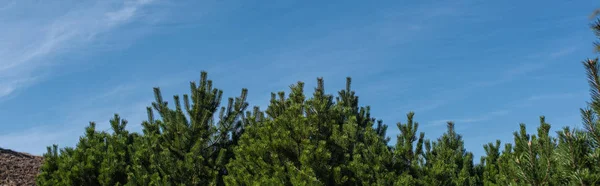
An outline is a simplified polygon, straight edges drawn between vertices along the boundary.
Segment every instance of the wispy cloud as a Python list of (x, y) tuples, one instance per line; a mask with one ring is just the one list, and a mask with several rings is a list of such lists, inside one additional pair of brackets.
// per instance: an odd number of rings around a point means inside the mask
[(432, 121), (426, 124), (425, 127), (427, 127), (438, 126), (443, 125), (450, 121), (454, 122), (458, 124), (467, 124), (487, 121), (497, 117), (509, 114), (512, 111), (508, 110), (496, 110), (498, 111), (494, 111), (486, 113), (473, 117), (458, 119), (445, 119)]
[[(11, 149), (36, 155), (41, 155), (46, 152), (46, 147), (54, 144), (48, 144), (57, 141), (65, 141), (65, 137), (69, 136), (70, 140), (74, 141), (78, 137), (74, 137), (74, 134), (81, 135), (83, 131), (81, 127), (80, 130), (75, 130), (75, 128), (71, 128), (67, 130), (50, 130), (49, 131), (50, 127), (40, 127), (36, 128), (32, 128), (25, 131), (11, 133), (0, 135), (0, 146)], [(65, 147), (61, 144), (58, 144), (62, 147)]]
[(560, 62), (559, 58), (574, 52), (576, 48), (572, 47), (564, 47), (566, 48), (552, 49), (551, 52), (543, 52), (545, 55), (538, 54), (529, 56), (528, 60), (511, 68), (506, 69), (497, 76), (489, 76), (493, 78), (481, 80), (475, 80), (465, 84), (462, 86), (457, 88), (444, 90), (432, 96), (424, 103), (419, 103), (418, 106), (413, 106), (415, 112), (424, 112), (436, 109), (457, 100), (467, 97), (472, 92), (478, 89), (486, 88), (510, 82), (516, 79), (540, 70), (545, 68), (557, 62)]
[(532, 102), (534, 101), (538, 101), (552, 99), (562, 99), (567, 98), (578, 97), (583, 95), (588, 92), (571, 92), (567, 93), (561, 93), (547, 94), (535, 95), (531, 96), (526, 99), (526, 103)]
[[(179, 85), (189, 82), (188, 78), (177, 74), (175, 75), (162, 77), (159, 81), (144, 81), (128, 82), (117, 85), (112, 88), (105, 91), (89, 95), (83, 95), (72, 98), (53, 108), (64, 114), (57, 123), (46, 123), (40, 124), (35, 127), (20, 131), (9, 132), (0, 135), (0, 147), (41, 155), (45, 152), (45, 147), (57, 143), (60, 147), (73, 146), (77, 143), (78, 137), (84, 134), (84, 128), (92, 121), (96, 123), (96, 130), (110, 132), (110, 126), (109, 121), (115, 113), (119, 114), (122, 118), (128, 121), (128, 130), (135, 132), (140, 132), (141, 122), (147, 119), (146, 107), (150, 106), (154, 99), (152, 92), (152, 87), (156, 87), (169, 88), (173, 85)], [(165, 99), (169, 99), (171, 95), (164, 95)]]
[(550, 56), (552, 58), (557, 58), (565, 56), (570, 54), (576, 51), (577, 48), (575, 47), (566, 47), (568, 48), (564, 48), (558, 51), (551, 53)]
[(572, 46), (560, 48), (553, 48), (525, 57), (526, 61), (504, 71), (504, 73), (499, 77), (485, 80), (480, 82), (474, 83), (475, 86), (492, 86), (504, 83), (509, 82), (523, 76), (528, 74), (542, 69), (561, 61), (557, 59), (575, 52), (577, 48)]
[[(146, 119), (146, 108), (153, 101), (150, 99), (142, 99), (142, 101), (133, 102), (121, 105), (109, 104), (105, 107), (94, 107), (87, 104), (80, 104), (74, 103), (61, 106), (62, 109), (69, 108), (61, 112), (67, 114), (57, 123), (45, 123), (41, 124), (36, 127), (21, 131), (10, 132), (5, 134), (0, 135), (0, 146), (19, 151), (40, 155), (44, 153), (47, 146), (57, 143), (60, 147), (73, 146), (77, 143), (78, 137), (84, 134), (84, 128), (92, 121), (96, 123), (96, 129), (99, 131), (106, 131), (110, 132), (110, 126), (109, 121), (115, 113), (118, 113), (121, 117), (129, 122), (128, 129), (132, 131), (139, 131), (141, 122)], [(117, 92), (113, 91), (99, 94), (96, 98), (102, 97), (102, 100), (95, 100), (106, 102), (112, 100), (119, 99), (121, 94), (127, 92), (122, 89)], [(110, 94), (114, 96), (106, 97)]]
[[(109, 33), (119, 27), (139, 18), (140, 9), (154, 1), (149, 0), (123, 1), (111, 0), (113, 1), (75, 2), (50, 3), (46, 5), (42, 5), (25, 1), (13, 1), (1, 7), (0, 16), (6, 15), (7, 18), (0, 21), (0, 45), (0, 97), (5, 97), (17, 90), (33, 84), (38, 81), (44, 79), (38, 75), (44, 73), (43, 67), (56, 66), (57, 60), (51, 59), (59, 55), (83, 48), (97, 40), (99, 35)], [(25, 16), (10, 18), (14, 14), (18, 15), (25, 10), (32, 13), (42, 12), (32, 17)]]
[(583, 96), (585, 92), (569, 92), (567, 93), (552, 93), (546, 94), (534, 95), (512, 102), (509, 107), (508, 107), (494, 111), (481, 114), (475, 114), (475, 116), (464, 118), (441, 119), (428, 122), (424, 127), (428, 127), (439, 126), (445, 124), (449, 121), (452, 121), (460, 125), (464, 124), (468, 124), (488, 121), (496, 118), (502, 116), (509, 114), (516, 109), (525, 107), (530, 106), (535, 103), (541, 101), (563, 99), (570, 98), (579, 97)]
[[(70, 100), (66, 100), (58, 105), (53, 105), (53, 110), (64, 113), (56, 123), (41, 123), (32, 128), (20, 131), (17, 131), (0, 134), (0, 147), (41, 155), (45, 152), (45, 147), (55, 143), (62, 147), (73, 146), (77, 143), (78, 137), (84, 134), (84, 128), (92, 121), (96, 123), (96, 130), (110, 132), (110, 126), (109, 121), (115, 113), (119, 114), (122, 118), (128, 121), (128, 130), (135, 132), (140, 132), (141, 122), (147, 119), (146, 107), (150, 106), (154, 99), (152, 91), (152, 87), (159, 87), (169, 89), (174, 85), (184, 85), (190, 81), (189, 72), (184, 75), (177, 74), (161, 76), (159, 80), (153, 81), (144, 80), (123, 82), (101, 92), (83, 95), (75, 95)], [(195, 77), (199, 78), (199, 72), (194, 72)], [(168, 101), (171, 95), (163, 95)]]
[[(272, 61), (263, 68), (268, 68), (275, 73), (281, 72), (283, 74), (275, 74), (276, 77), (282, 77), (268, 85), (275, 87), (280, 87), (294, 83), (299, 80), (310, 80), (309, 85), (315, 82), (315, 78), (325, 76), (326, 82), (337, 81), (328, 77), (340, 77), (351, 76), (355, 79), (380, 76), (381, 72), (390, 70), (386, 68), (390, 64), (376, 64), (385, 62), (380, 62), (375, 58), (380, 58), (385, 55), (381, 52), (402, 45), (410, 46), (406, 43), (413, 42), (428, 35), (436, 30), (440, 20), (455, 16), (460, 12), (458, 4), (454, 3), (434, 3), (427, 6), (403, 8), (394, 7), (388, 10), (381, 10), (374, 18), (365, 20), (358, 20), (352, 24), (330, 28), (328, 32), (320, 33), (320, 37), (316, 37), (312, 39), (300, 40), (271, 52), (276, 55), (269, 55), (261, 61)], [(324, 64), (328, 67), (323, 68)], [(382, 89), (386, 87), (378, 87)]]
[[(84, 2), (78, 1), (61, 1), (38, 3), (23, 1), (11, 1), (0, 5), (0, 36), (0, 100), (13, 97), (17, 91), (42, 81), (50, 75), (48, 67), (54, 67), (62, 64), (54, 57), (87, 51), (94, 46), (108, 35), (115, 35), (124, 26), (132, 22), (149, 18), (154, 15), (147, 14), (144, 8), (156, 2), (152, 0), (109, 0)], [(81, 97), (86, 101), (72, 102), (68, 101), (61, 105), (56, 105), (57, 109), (63, 110), (66, 115), (59, 123), (45, 123), (23, 131), (10, 132), (0, 135), (0, 146), (17, 150), (38, 154), (43, 153), (46, 146), (58, 143), (62, 146), (71, 146), (75, 144), (78, 135), (82, 135), (83, 128), (91, 121), (98, 122), (98, 130), (105, 130), (110, 128), (108, 121), (114, 113), (119, 113), (131, 122), (134, 129), (142, 121), (145, 115), (145, 107), (150, 104), (151, 99), (135, 102), (106, 104), (107, 101), (122, 99), (139, 89), (139, 85), (147, 85), (139, 82), (130, 84), (123, 84), (105, 92), (87, 97)], [(34, 16), (24, 16), (22, 12), (34, 13)]]
[(35, 80), (35, 78), (33, 77), (31, 77), (27, 79), (18, 79), (13, 81), (5, 82), (1, 84), (0, 85), (0, 98), (7, 96), (12, 93), (15, 89), (16, 86), (26, 84), (31, 82)]

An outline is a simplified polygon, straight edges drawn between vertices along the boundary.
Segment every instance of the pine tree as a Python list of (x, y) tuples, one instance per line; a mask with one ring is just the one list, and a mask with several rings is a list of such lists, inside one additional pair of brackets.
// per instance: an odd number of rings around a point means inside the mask
[(589, 139), (586, 133), (580, 130), (572, 130), (568, 127), (564, 127), (562, 131), (558, 131), (558, 147), (555, 154), (557, 159), (558, 166), (557, 168), (558, 178), (557, 182), (563, 185), (597, 185), (599, 180), (597, 174), (594, 170), (594, 166), (591, 161), (589, 155), (592, 153)]
[(42, 168), (42, 172), (38, 178), (37, 183), (39, 185), (91, 185), (89, 186), (101, 185), (99, 178), (102, 168), (102, 162), (107, 150), (106, 138), (109, 134), (105, 132), (99, 132), (95, 130), (96, 123), (91, 122), (89, 126), (86, 129), (85, 135), (80, 138), (79, 142), (75, 148), (65, 148), (58, 153), (56, 145), (52, 148), (48, 148), (48, 152), (43, 157), (50, 159)]
[(397, 124), (400, 133), (397, 137), (397, 141), (393, 153), (393, 166), (392, 171), (399, 175), (395, 184), (398, 185), (417, 185), (419, 179), (423, 173), (421, 166), (424, 164), (423, 154), (424, 132), (420, 133), (418, 139), (416, 135), (418, 130), (418, 123), (413, 121), (414, 112), (410, 112), (407, 116), (407, 123), (404, 124), (400, 123)]
[[(591, 19), (595, 19), (595, 22), (592, 23), (591, 26), (593, 32), (599, 39), (600, 37), (600, 19), (597, 17), (600, 16), (600, 8), (596, 9), (595, 9), (590, 16)], [(594, 42), (595, 50), (596, 52), (600, 52), (600, 43), (598, 42)]]
[(58, 144), (57, 146), (56, 144), (51, 147), (47, 147), (47, 151), (44, 155), (44, 161), (40, 169), (42, 169), (41, 170), (40, 174), (36, 177), (36, 184), (39, 185), (58, 185), (60, 177), (57, 173), (60, 170), (59, 167), (62, 164), (61, 159), (58, 152)]
[(508, 161), (515, 164), (512, 170), (516, 172), (516, 175), (510, 175), (512, 176), (516, 176), (516, 182), (519, 184), (525, 184), (534, 186), (547, 185), (554, 185), (556, 180), (556, 170), (557, 164), (554, 155), (554, 151), (556, 148), (556, 142), (553, 137), (549, 136), (550, 124), (545, 122), (545, 117), (541, 116), (540, 119), (540, 124), (537, 135), (531, 135), (527, 133), (525, 124), (520, 124), (520, 132), (514, 132), (515, 144), (513, 148), (514, 151), (512, 155), (513, 161)]
[[(586, 157), (579, 157), (585, 161), (583, 162), (571, 162), (572, 166), (580, 166), (579, 175), (575, 178), (573, 178), (574, 181), (595, 183), (600, 181), (600, 168), (597, 167), (600, 165), (600, 150), (599, 146), (600, 142), (600, 122), (598, 119), (600, 112), (600, 66), (598, 63), (598, 58), (594, 59), (589, 59), (583, 62), (588, 77), (588, 81), (590, 88), (591, 102), (588, 103), (588, 107), (581, 109), (581, 113), (584, 125), (585, 133), (581, 133), (575, 132), (575, 134), (565, 133), (563, 139), (566, 142), (570, 142), (575, 143), (568, 149), (573, 151), (568, 151), (563, 148), (563, 156), (571, 155), (576, 155), (577, 151), (590, 151)], [(593, 27), (597, 32), (600, 28), (600, 26)], [(584, 138), (582, 143), (578, 138)], [(596, 25), (600, 25), (600, 22), (596, 22)], [(589, 167), (584, 165), (590, 163)], [(564, 154), (568, 152), (570, 154)]]
[(130, 134), (125, 128), (127, 124), (127, 120), (122, 120), (118, 114), (115, 114), (113, 119), (110, 122), (113, 133), (114, 134), (106, 136), (106, 149), (105, 153), (102, 157), (100, 172), (98, 178), (101, 185), (125, 185), (128, 181), (127, 173), (129, 172), (130, 166), (134, 163), (130, 160), (132, 152), (131, 146), (138, 137), (136, 134)]
[(518, 181), (515, 161), (517, 158), (514, 151), (513, 150), (514, 146), (510, 143), (506, 143), (500, 156), (498, 159), (499, 175), (497, 181), (499, 185), (518, 185), (517, 183)]
[(212, 88), (212, 81), (208, 80), (206, 72), (202, 72), (200, 86), (191, 81), (191, 104), (189, 95), (184, 95), (185, 113), (183, 110), (178, 96), (174, 96), (175, 102), (175, 109), (169, 108), (167, 102), (163, 101), (159, 87), (154, 89), (156, 101), (152, 104), (154, 109), (159, 113), (160, 119), (155, 119), (152, 108), (148, 108), (148, 120), (142, 123), (143, 135), (129, 132), (125, 129), (127, 122), (115, 114), (114, 118), (110, 121), (112, 134), (97, 131), (93, 122), (86, 128), (86, 132), (75, 148), (64, 148), (59, 151), (57, 146), (49, 147), (47, 152), (44, 156), (46, 160), (37, 179), (37, 185), (175, 185), (224, 185), (222, 177), (228, 174), (225, 166), (233, 156), (233, 149), (243, 132), (244, 122), (243, 113), (248, 105), (245, 101), (248, 90), (243, 89), (240, 98), (230, 98), (227, 107), (221, 107), (216, 123), (214, 116), (219, 107), (222, 91)]
[(291, 92), (286, 99), (285, 92), (279, 92), (278, 95), (272, 94), (271, 103), (265, 112), (267, 117), (255, 124), (248, 127), (245, 134), (241, 137), (239, 145), (235, 150), (236, 159), (231, 162), (228, 167), (232, 170), (232, 174), (226, 177), (226, 181), (233, 185), (267, 185), (271, 184), (282, 185), (389, 185), (393, 180), (392, 173), (386, 169), (391, 165), (391, 155), (384, 132), (386, 126), (380, 123), (374, 128), (375, 119), (370, 117), (369, 107), (358, 107), (358, 98), (350, 88), (350, 81), (348, 77), (346, 89), (339, 92), (339, 95), (334, 102), (332, 95), (326, 95), (323, 80), (318, 78), (318, 85), (311, 99), (306, 100), (303, 91), (304, 85), (301, 81), (295, 85), (291, 86)]
[[(562, 171), (567, 172), (572, 171), (571, 176), (563, 176), (567, 182), (579, 183), (582, 185), (591, 185), (600, 182), (600, 129), (600, 120), (597, 119), (600, 114), (600, 66), (598, 63), (598, 58), (593, 59), (588, 59), (582, 62), (585, 68), (588, 79), (591, 100), (588, 104), (588, 107), (580, 110), (582, 116), (584, 127), (583, 133), (575, 129), (572, 133), (567, 127), (559, 135), (559, 139), (564, 143), (558, 151), (563, 161)], [(597, 8), (591, 16), (591, 18), (596, 18), (596, 21), (591, 25), (591, 29), (598, 38), (600, 38), (600, 21), (597, 17), (600, 12)], [(594, 42), (596, 52), (600, 52), (600, 43)]]
[[(320, 144), (311, 144), (308, 135), (317, 133), (315, 126), (309, 124), (303, 112), (304, 106), (303, 84), (298, 82), (298, 85), (291, 87), (292, 91), (287, 100), (283, 92), (278, 92), (279, 100), (274, 93), (272, 96), (271, 103), (266, 112), (268, 117), (256, 120), (253, 124), (248, 125), (245, 133), (241, 138), (239, 142), (239, 146), (234, 149), (236, 157), (227, 167), (231, 174), (225, 177), (225, 181), (230, 185), (295, 185), (299, 184), (310, 185), (325, 185), (318, 180), (311, 165), (327, 164), (325, 160), (331, 157), (324, 148), (324, 141), (319, 141)], [(254, 115), (264, 115), (256, 113)]]
[(222, 177), (227, 174), (225, 166), (232, 157), (231, 150), (243, 127), (242, 116), (248, 104), (245, 102), (247, 90), (243, 88), (241, 96), (235, 99), (230, 98), (227, 107), (221, 107), (216, 124), (214, 117), (218, 110), (222, 95), (222, 91), (212, 87), (212, 81), (207, 79), (207, 72), (202, 72), (199, 86), (194, 82), (190, 82), (191, 96), (183, 95), (184, 107), (183, 109), (178, 95), (174, 96), (175, 109), (169, 108), (167, 102), (163, 100), (160, 89), (155, 87), (154, 91), (156, 101), (151, 105), (159, 114), (161, 120), (155, 120), (151, 108), (147, 108), (149, 120), (143, 123), (144, 141), (135, 146), (138, 151), (133, 158), (139, 163), (133, 165), (133, 170), (129, 175), (138, 185), (167, 183), (178, 185), (223, 185)]
[(499, 162), (500, 156), (500, 147), (501, 143), (499, 139), (494, 143), (489, 143), (484, 145), (484, 149), (487, 155), (482, 158), (481, 164), (483, 164), (483, 174), (482, 176), (483, 184), (487, 186), (498, 186), (502, 185), (500, 179), (501, 181), (500, 174), (500, 160)]
[(425, 146), (426, 150), (425, 155), (425, 170), (426, 174), (422, 179), (425, 185), (457, 185), (475, 185), (478, 181), (478, 177), (474, 169), (473, 162), (473, 156), (471, 152), (467, 152), (464, 146), (464, 141), (462, 140), (462, 136), (456, 133), (453, 122), (448, 122), (447, 127), (447, 132), (440, 137), (435, 142), (425, 141)]

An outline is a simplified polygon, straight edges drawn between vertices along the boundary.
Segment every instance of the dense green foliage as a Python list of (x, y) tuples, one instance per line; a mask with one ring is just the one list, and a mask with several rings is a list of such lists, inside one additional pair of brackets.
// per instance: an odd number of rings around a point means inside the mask
[[(59, 149), (56, 145), (48, 148), (42, 170), (37, 179), (38, 185), (280, 185), (445, 185), (449, 186), (478, 185), (599, 185), (600, 180), (600, 66), (597, 58), (583, 61), (587, 73), (591, 96), (588, 108), (580, 109), (585, 128), (580, 129), (564, 128), (552, 134), (551, 127), (542, 116), (535, 134), (528, 131), (524, 123), (514, 134), (514, 141), (503, 144), (499, 141), (483, 145), (486, 155), (475, 165), (473, 154), (465, 149), (462, 136), (454, 131), (454, 123), (448, 121), (446, 133), (434, 140), (426, 139), (424, 133), (418, 131), (419, 124), (414, 121), (414, 113), (407, 113), (407, 121), (396, 125), (399, 131), (396, 145), (388, 144), (390, 138), (386, 136), (387, 125), (371, 116), (370, 107), (359, 105), (358, 97), (351, 88), (351, 78), (347, 79), (346, 87), (334, 96), (326, 93), (323, 79), (319, 79), (311, 98), (304, 95), (304, 85), (301, 81), (292, 86), (288, 96), (285, 92), (273, 93), (268, 107), (263, 111), (257, 107), (250, 111), (246, 111), (248, 104), (246, 100), (247, 90), (243, 89), (239, 98), (229, 98), (226, 106), (220, 107), (222, 91), (214, 88), (206, 73), (202, 73), (199, 85), (192, 81), (190, 95), (183, 95), (183, 106), (179, 96), (174, 96), (174, 108), (169, 107), (158, 88), (154, 88), (155, 100), (148, 109), (148, 120), (142, 123), (142, 133), (131, 133), (125, 129), (127, 122), (117, 115), (110, 121), (112, 133), (95, 131), (95, 123), (90, 123), (76, 147)], [(591, 27), (600, 38), (600, 20)]]

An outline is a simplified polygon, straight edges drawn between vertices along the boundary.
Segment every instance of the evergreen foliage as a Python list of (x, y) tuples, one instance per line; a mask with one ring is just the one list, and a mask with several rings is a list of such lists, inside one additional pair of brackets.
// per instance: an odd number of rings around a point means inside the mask
[(350, 88), (350, 80), (348, 77), (346, 90), (340, 91), (334, 102), (332, 95), (325, 94), (323, 80), (318, 78), (318, 85), (311, 99), (306, 99), (303, 90), (303, 82), (291, 86), (291, 92), (287, 98), (283, 92), (279, 92), (279, 99), (273, 94), (266, 116), (258, 125), (249, 126), (235, 151), (236, 157), (228, 167), (232, 174), (226, 177), (226, 182), (235, 185), (271, 185), (375, 185), (388, 184), (393, 178), (387, 168), (391, 165), (391, 152), (387, 145), (383, 131), (385, 127), (380, 121), (375, 129), (373, 127), (375, 119), (370, 117), (369, 107), (358, 107), (358, 98)]
[[(37, 178), (37, 185), (285, 185), (439, 185), (456, 186), (479, 185), (493, 186), (506, 185), (599, 185), (600, 180), (600, 65), (597, 59), (589, 59), (583, 62), (590, 87), (591, 101), (581, 111), (584, 127), (580, 129), (565, 127), (552, 135), (551, 127), (542, 115), (536, 133), (529, 133), (525, 124), (520, 124), (519, 130), (513, 133), (514, 141), (502, 144), (499, 140), (484, 145), (485, 154), (479, 164), (475, 164), (473, 154), (465, 149), (462, 136), (456, 132), (454, 122), (448, 122), (446, 132), (434, 140), (426, 139), (425, 134), (418, 131), (419, 125), (414, 119), (414, 112), (407, 113), (407, 123), (397, 123), (398, 134), (394, 145), (388, 144), (391, 139), (385, 135), (389, 126), (371, 116), (370, 106), (359, 106), (358, 97), (351, 88), (351, 79), (347, 78), (346, 88), (337, 92), (336, 96), (326, 93), (323, 79), (319, 78), (311, 97), (304, 95), (304, 82), (292, 85), (288, 94), (284, 92), (272, 93), (270, 103), (264, 111), (256, 107), (247, 112), (247, 90), (243, 88), (240, 97), (229, 98), (226, 106), (221, 107), (222, 91), (213, 87), (212, 81), (208, 80), (206, 72), (202, 72), (199, 84), (190, 82), (190, 95), (183, 95), (183, 106), (179, 96), (174, 96), (174, 107), (170, 107), (163, 99), (160, 88), (154, 88), (155, 101), (147, 108), (148, 120), (141, 123), (142, 133), (129, 132), (126, 128), (127, 122), (117, 114), (110, 120), (111, 132), (97, 131), (95, 123), (91, 122), (74, 148), (68, 147), (59, 149), (57, 145), (48, 147), (41, 173)], [(600, 20), (591, 25), (594, 32), (600, 37)]]
[(435, 142), (425, 141), (425, 162), (424, 169), (426, 174), (422, 178), (424, 185), (474, 185), (478, 182), (473, 165), (473, 155), (464, 148), (464, 142), (461, 135), (457, 134), (454, 128), (454, 123), (448, 121), (447, 128), (447, 132), (440, 137)]

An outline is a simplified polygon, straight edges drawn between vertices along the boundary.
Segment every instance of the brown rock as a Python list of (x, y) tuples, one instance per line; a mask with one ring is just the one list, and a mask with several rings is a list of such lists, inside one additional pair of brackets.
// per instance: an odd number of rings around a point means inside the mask
[(43, 161), (43, 157), (39, 156), (29, 155), (31, 154), (17, 152), (7, 149), (0, 148), (0, 186), (30, 186), (35, 185), (35, 177), (39, 174), (41, 165)]

